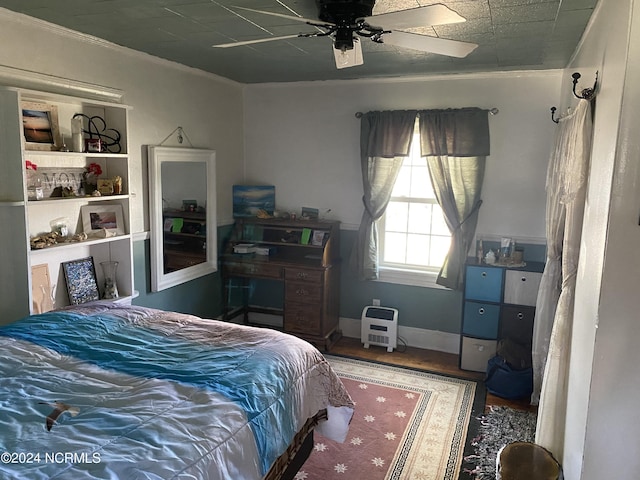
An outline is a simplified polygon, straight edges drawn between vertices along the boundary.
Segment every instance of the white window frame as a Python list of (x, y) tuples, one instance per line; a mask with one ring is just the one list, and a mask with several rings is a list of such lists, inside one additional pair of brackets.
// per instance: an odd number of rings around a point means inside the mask
[[(382, 282), (432, 288), (445, 289), (449, 289), (436, 283), (441, 266), (435, 267), (421, 267), (410, 265), (379, 261), (379, 275), (378, 281)], [(390, 201), (402, 201), (412, 203), (421, 203), (435, 205), (439, 205), (435, 197), (428, 198), (418, 197), (391, 197)], [(385, 214), (377, 221), (377, 225), (379, 236), (379, 243), (378, 248), (379, 258), (382, 258), (384, 250), (385, 222)], [(416, 121), (416, 132), (413, 139), (414, 145), (419, 145), (419, 134), (418, 125)]]

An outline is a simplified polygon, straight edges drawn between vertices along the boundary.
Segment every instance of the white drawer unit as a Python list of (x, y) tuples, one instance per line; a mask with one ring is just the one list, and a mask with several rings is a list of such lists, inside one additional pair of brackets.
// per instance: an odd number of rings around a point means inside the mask
[(505, 275), (505, 283), (503, 303), (517, 305), (536, 306), (537, 295), (541, 279), (543, 273), (515, 270), (506, 270)]
[(481, 372), (485, 372), (487, 368), (487, 363), (490, 358), (495, 355), (497, 346), (497, 340), (488, 340), (469, 337), (463, 337), (462, 342), (460, 360), (460, 368), (464, 370), (468, 370)]

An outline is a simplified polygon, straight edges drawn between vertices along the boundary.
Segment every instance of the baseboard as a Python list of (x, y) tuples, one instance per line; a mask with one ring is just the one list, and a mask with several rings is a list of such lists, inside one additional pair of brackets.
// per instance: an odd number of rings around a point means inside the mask
[[(405, 341), (407, 346), (455, 354), (459, 354), (460, 342), (460, 335), (456, 334), (399, 325), (398, 328), (398, 337)], [(340, 326), (343, 336), (353, 338), (361, 339), (361, 320), (341, 317), (340, 320)]]
[[(460, 347), (460, 335), (451, 333), (417, 328), (413, 327), (406, 327), (398, 325), (398, 336), (403, 339), (407, 346), (443, 352), (447, 353), (458, 354)], [(341, 317), (339, 321), (339, 325), (343, 336), (347, 337), (361, 339), (361, 319), (356, 319)], [(249, 318), (252, 323), (268, 326), (277, 327), (282, 327), (282, 317), (277, 315), (273, 315), (261, 313), (250, 312)], [(238, 323), (242, 323), (242, 317), (238, 316), (233, 321)]]

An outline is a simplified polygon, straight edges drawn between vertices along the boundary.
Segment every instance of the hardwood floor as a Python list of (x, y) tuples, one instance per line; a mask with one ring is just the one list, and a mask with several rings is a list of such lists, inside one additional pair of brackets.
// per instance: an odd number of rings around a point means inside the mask
[[(365, 349), (361, 341), (355, 338), (343, 337), (331, 348), (330, 354), (344, 355), (362, 359), (383, 362), (403, 366), (421, 369), (443, 374), (480, 381), (484, 379), (484, 373), (461, 370), (458, 367), (458, 355), (412, 347), (402, 347), (391, 352), (387, 352), (385, 347), (375, 346)], [(529, 405), (528, 400), (518, 401), (509, 401), (487, 393), (485, 404), (485, 408), (498, 405), (511, 407), (517, 409), (535, 411), (536, 407)]]

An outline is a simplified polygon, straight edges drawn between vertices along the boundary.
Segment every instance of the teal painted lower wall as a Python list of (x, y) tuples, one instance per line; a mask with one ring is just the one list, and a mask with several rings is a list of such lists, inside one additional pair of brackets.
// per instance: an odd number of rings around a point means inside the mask
[(213, 318), (219, 315), (221, 311), (221, 282), (219, 273), (208, 275), (159, 292), (151, 292), (150, 255), (150, 240), (134, 242), (133, 252), (134, 256), (134, 270), (135, 288), (139, 294), (133, 301), (134, 305), (150, 307), (160, 309), (192, 314), (205, 318)]
[(449, 290), (394, 284), (377, 281), (361, 281), (348, 267), (349, 258), (358, 232), (344, 229), (341, 233), (341, 256), (343, 260), (343, 265), (341, 273), (341, 294), (340, 315), (343, 317), (359, 319), (365, 306), (371, 305), (374, 298), (381, 300), (381, 305), (399, 309), (398, 324), (403, 326), (454, 333), (459, 333), (460, 329), (462, 306), (462, 293)]
[[(340, 317), (360, 319), (363, 307), (371, 304), (373, 298), (380, 299), (382, 305), (399, 309), (399, 325), (409, 327), (433, 330), (456, 334), (460, 332), (462, 308), (462, 293), (449, 290), (401, 285), (374, 281), (361, 281), (348, 269), (348, 260), (357, 232), (349, 230), (341, 230), (341, 256), (343, 260), (341, 271)], [(138, 305), (193, 314), (206, 318), (218, 317), (222, 311), (222, 284), (219, 272), (186, 283), (160, 292), (151, 292), (150, 265), (150, 242), (147, 240), (134, 242), (134, 261), (135, 287), (139, 294), (133, 303)], [(284, 290), (281, 282), (273, 281), (251, 281), (250, 286), (250, 303), (257, 305), (280, 308), (283, 302)], [(219, 249), (225, 243), (231, 231), (231, 225), (218, 228)], [(240, 288), (234, 288), (231, 304), (238, 304)]]

